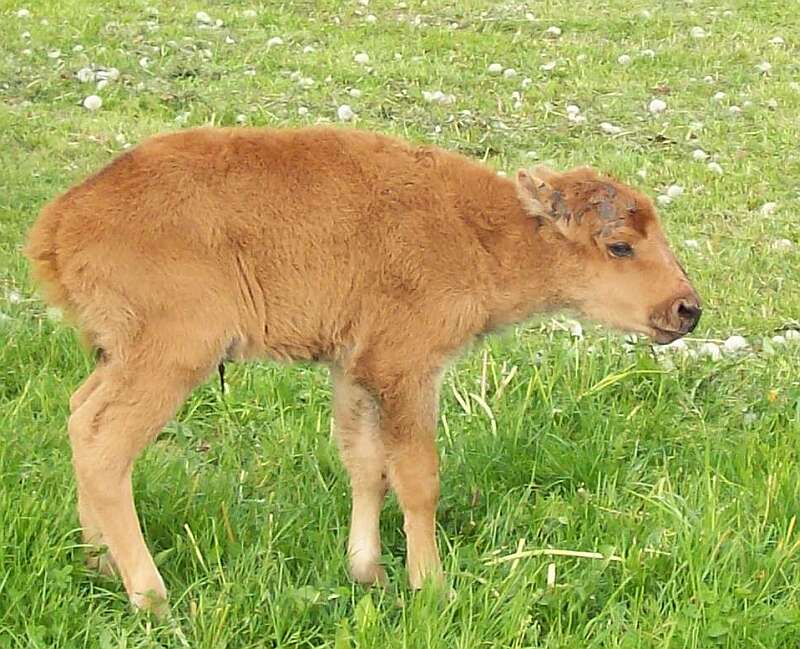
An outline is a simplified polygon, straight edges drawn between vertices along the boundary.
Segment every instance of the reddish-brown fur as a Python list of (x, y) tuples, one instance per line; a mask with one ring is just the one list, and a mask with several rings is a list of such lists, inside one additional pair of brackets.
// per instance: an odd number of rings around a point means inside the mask
[[(361, 131), (321, 128), (296, 130), (198, 129), (151, 138), (46, 206), (31, 233), (27, 253), (48, 300), (64, 308), (91, 344), (103, 350), (97, 368), (71, 398), (69, 428), (78, 486), (80, 520), (87, 542), (105, 546), (135, 605), (158, 608), (167, 594), (143, 539), (134, 508), (130, 477), (135, 458), (190, 392), (224, 359), (320, 360), (332, 366), (336, 433), (352, 485), (353, 518), (348, 550), (353, 576), (363, 582), (383, 581), (377, 520), (387, 488), (394, 488), (405, 515), (410, 581), (417, 588), (427, 576), (441, 575), (434, 530), (438, 493), (437, 456), (434, 444), (439, 382), (446, 363), (477, 335), (548, 310), (569, 309), (617, 327), (646, 333), (663, 343), (691, 330), (700, 312), (697, 296), (669, 249), (650, 201), (630, 188), (583, 168), (562, 174), (543, 168), (520, 172), (515, 182), (459, 155)], [(632, 245), (633, 256), (618, 259), (608, 251), (611, 243)]]

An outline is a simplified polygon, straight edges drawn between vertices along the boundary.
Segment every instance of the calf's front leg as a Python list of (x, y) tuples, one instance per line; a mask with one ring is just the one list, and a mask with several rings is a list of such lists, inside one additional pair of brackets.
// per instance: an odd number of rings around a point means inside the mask
[(438, 392), (435, 380), (415, 379), (398, 381), (382, 394), (382, 430), (386, 454), (389, 482), (396, 494), (404, 515), (404, 527), (407, 543), (407, 569), (411, 588), (420, 589), (428, 578), (440, 584), (443, 578), (435, 535), (436, 512), (439, 496), (438, 456), (435, 444), (435, 435)]
[(334, 429), (341, 456), (350, 476), (352, 499), (351, 525), (348, 543), (348, 558), (351, 575), (356, 581), (366, 584), (384, 583), (386, 579), (385, 571), (380, 564), (380, 514), (387, 488), (385, 452), (380, 432), (378, 406), (372, 395), (339, 368), (333, 368), (332, 373), (334, 392)]

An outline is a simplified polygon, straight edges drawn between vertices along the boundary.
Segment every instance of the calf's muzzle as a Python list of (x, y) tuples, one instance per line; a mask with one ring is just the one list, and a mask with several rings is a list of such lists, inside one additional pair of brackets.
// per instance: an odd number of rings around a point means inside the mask
[(672, 314), (674, 321), (679, 325), (675, 328), (683, 334), (687, 334), (693, 331), (698, 323), (702, 313), (702, 309), (696, 295), (690, 295), (690, 296), (678, 298), (672, 305)]

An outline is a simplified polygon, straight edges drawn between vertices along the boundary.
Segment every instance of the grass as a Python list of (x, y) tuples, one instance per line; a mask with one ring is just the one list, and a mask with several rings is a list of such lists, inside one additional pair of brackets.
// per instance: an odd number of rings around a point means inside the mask
[[(29, 3), (30, 17), (18, 17), (19, 4), (0, 2), (0, 437), (0, 647), (559, 647), (788, 647), (800, 646), (800, 345), (776, 345), (769, 338), (800, 318), (798, 234), (800, 110), (800, 27), (792, 3), (613, 0), (609, 3), (415, 2), (194, 3), (44, 0)], [(369, 592), (348, 582), (344, 557), (349, 506), (347, 481), (330, 439), (329, 380), (321, 367), (231, 366), (224, 400), (213, 380), (197, 391), (136, 467), (135, 486), (147, 538), (171, 592), (174, 620), (166, 624), (131, 612), (120, 585), (83, 569), (65, 424), (68, 396), (91, 366), (72, 335), (35, 297), (19, 247), (41, 204), (151, 132), (207, 124), (292, 125), (332, 120), (340, 104), (352, 105), (358, 124), (468, 153), (506, 171), (541, 160), (559, 167), (590, 163), (658, 195), (677, 182), (686, 192), (662, 210), (666, 228), (705, 301), (707, 313), (689, 346), (742, 333), (752, 349), (717, 361), (674, 353), (656, 356), (645, 342), (631, 346), (594, 328), (576, 339), (547, 319), (493, 338), (469, 351), (447, 376), (439, 431), (443, 473), (439, 536), (452, 595), (408, 592), (403, 571), (402, 519), (394, 500), (387, 505), (382, 528), (391, 589)], [(91, 65), (119, 68), (121, 76), (100, 91), (74, 74)], [(536, 554), (544, 549), (598, 552), (618, 560)], [(426, 104), (421, 92), (439, 89), (456, 97), (453, 105)], [(194, 17), (200, 9), (225, 22), (221, 28), (201, 28)], [(83, 97), (97, 92), (104, 102), (96, 113), (80, 107)], [(493, 61), (518, 71), (514, 79), (487, 73)], [(654, 96), (667, 101), (667, 111), (654, 118), (646, 109)], [(567, 104), (579, 105), (584, 124), (567, 120)], [(623, 128), (616, 137), (599, 130), (603, 120)], [(711, 155), (707, 162), (692, 159), (696, 147)], [(366, 67), (352, 60), (362, 50), (370, 55)], [(559, 38), (544, 34), (551, 24), (564, 30)], [(707, 38), (690, 37), (694, 26), (704, 27)]]

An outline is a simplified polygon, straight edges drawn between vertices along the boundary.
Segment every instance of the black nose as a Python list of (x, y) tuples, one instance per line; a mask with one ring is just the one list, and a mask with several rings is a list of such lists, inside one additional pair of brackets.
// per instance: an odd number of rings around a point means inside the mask
[(686, 333), (690, 333), (694, 330), (698, 323), (702, 313), (702, 309), (699, 304), (696, 298), (690, 297), (677, 299), (673, 306), (673, 311), (680, 323), (680, 330)]

